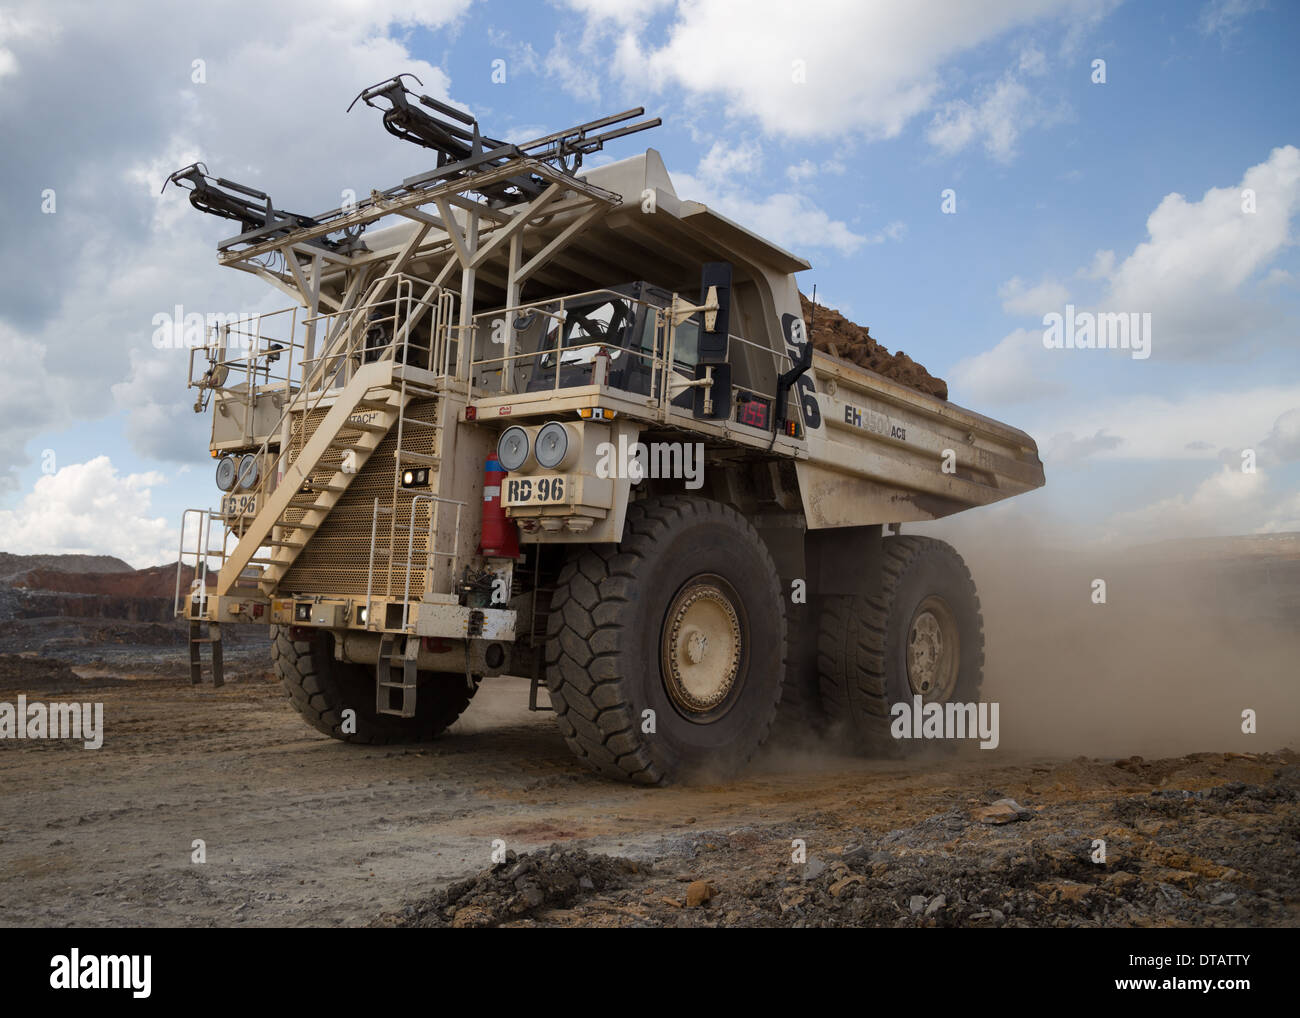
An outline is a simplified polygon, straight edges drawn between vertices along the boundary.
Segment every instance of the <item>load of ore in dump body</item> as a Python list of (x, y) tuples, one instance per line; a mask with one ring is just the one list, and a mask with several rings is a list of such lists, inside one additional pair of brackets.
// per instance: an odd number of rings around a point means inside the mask
[(869, 335), (869, 327), (856, 325), (835, 310), (819, 304), (814, 315), (811, 302), (807, 296), (800, 294), (804, 323), (811, 323), (810, 330), (815, 348), (851, 362), (915, 390), (947, 400), (948, 394), (946, 382), (931, 375), (928, 370), (901, 351), (892, 354)]

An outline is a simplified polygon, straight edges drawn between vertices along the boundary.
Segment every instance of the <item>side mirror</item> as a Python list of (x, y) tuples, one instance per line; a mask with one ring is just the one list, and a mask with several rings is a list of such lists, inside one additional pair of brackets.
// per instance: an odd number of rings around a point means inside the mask
[(712, 384), (708, 386), (700, 386), (693, 389), (693, 417), (697, 419), (722, 420), (729, 419), (732, 411), (731, 365), (726, 363), (709, 364), (701, 363), (695, 366), (695, 380), (705, 379), (711, 372)]
[[(704, 263), (702, 271), (700, 299), (698, 304), (708, 303), (711, 290), (715, 290), (718, 307), (716, 314), (706, 314), (702, 323), (698, 349), (700, 363), (722, 363), (726, 357), (732, 277), (732, 265), (726, 262)], [(709, 328), (709, 319), (712, 319), (712, 328)]]

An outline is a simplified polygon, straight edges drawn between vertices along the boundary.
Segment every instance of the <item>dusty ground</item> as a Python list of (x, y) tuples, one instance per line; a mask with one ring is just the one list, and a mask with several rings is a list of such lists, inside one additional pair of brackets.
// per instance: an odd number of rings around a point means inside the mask
[[(0, 925), (316, 925), (320, 924), (901, 925), (1295, 925), (1300, 774), (1294, 754), (1208, 754), (1162, 761), (1029, 760), (976, 750), (923, 764), (884, 763), (785, 751), (769, 751), (743, 780), (723, 786), (650, 790), (613, 784), (586, 774), (568, 754), (548, 715), (527, 713), (525, 685), (512, 678), (485, 685), (465, 718), (440, 742), (424, 747), (370, 749), (339, 744), (313, 733), (295, 716), (276, 684), (252, 677), (216, 691), (177, 677), (82, 677), (51, 666), (20, 687), (30, 698), (101, 701), (107, 735), (97, 752), (69, 742), (0, 740)], [(1017, 800), (1026, 818), (995, 826), (973, 819), (973, 811), (1005, 796)], [(16, 700), (15, 672), (0, 667), (0, 702)], [(1107, 841), (1106, 865), (1091, 862), (1094, 838)], [(493, 871), (492, 851), (498, 840), (511, 855)], [(191, 861), (195, 838), (206, 843), (206, 863)], [(806, 845), (807, 862), (791, 861), (797, 839)]]

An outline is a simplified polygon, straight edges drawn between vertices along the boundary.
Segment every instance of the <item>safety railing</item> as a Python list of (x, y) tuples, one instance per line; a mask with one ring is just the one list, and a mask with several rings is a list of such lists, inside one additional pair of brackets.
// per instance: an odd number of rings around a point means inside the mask
[[(533, 371), (551, 369), (546, 359), (554, 358), (554, 377), (545, 389), (558, 392), (575, 384), (566, 380), (566, 369), (590, 362), (593, 375), (581, 385), (597, 382), (596, 367), (600, 350), (607, 351), (610, 361), (623, 357), (648, 363), (650, 379), (649, 393), (636, 392), (666, 417), (680, 410), (672, 404), (686, 387), (673, 388), (672, 377), (678, 370), (692, 366), (676, 359), (676, 335), (680, 326), (671, 326), (670, 309), (609, 289), (597, 289), (554, 299), (487, 311), (474, 316), (470, 350), (476, 352), (486, 322), (489, 340), (505, 344), (510, 351), (496, 356), (470, 357), (468, 381), (471, 394), (491, 396), (490, 388), (475, 382), (485, 375), (500, 371), (499, 392), (503, 394), (522, 391), (516, 375), (522, 362), (533, 362)], [(561, 346), (567, 309), (578, 303), (588, 307), (592, 297), (605, 296), (651, 310), (655, 317), (651, 349), (604, 340)], [(775, 378), (791, 368), (795, 360), (788, 352), (729, 333), (723, 361), (731, 361), (734, 346), (753, 349), (761, 357), (770, 357)], [(513, 350), (517, 332), (532, 332), (533, 322), (521, 330), (515, 325), (519, 318), (539, 314), (553, 325), (543, 330), (535, 349)], [(793, 388), (787, 395), (786, 420), (797, 420), (806, 429), (802, 402)], [(530, 392), (544, 391), (531, 386), (532, 375), (522, 384)], [(761, 395), (776, 401), (776, 393), (750, 389)], [(551, 327), (556, 330), (556, 344), (548, 345)]]
[[(449, 559), (449, 572), (454, 579), (459, 558), (461, 518), (465, 502), (431, 494), (416, 494), (412, 500), (409, 526), (392, 525), (390, 534), (405, 530), (407, 538), (407, 552), (403, 567), (402, 631), (408, 632), (410, 627), (411, 583), (416, 554), (414, 543), (418, 529), (419, 505), (423, 502), (428, 504), (428, 518), (425, 526), (426, 544), (422, 568), (426, 590), (420, 592), (422, 597), (429, 588), (434, 561), (441, 556)], [(366, 606), (366, 628), (376, 628), (373, 619), (374, 596), (373, 583), (380, 516), (389, 513), (396, 514), (396, 506), (388, 507), (382, 506), (379, 498), (375, 498), (373, 506), (372, 527), (367, 575)], [(449, 551), (439, 550), (436, 545), (439, 526), (437, 507), (443, 504), (455, 506), (452, 545)], [(394, 550), (390, 536), (389, 559), (391, 563)]]
[[(226, 559), (229, 533), (220, 514), (210, 509), (191, 508), (183, 511), (180, 532), (174, 596), (174, 615), (184, 616), (189, 603), (197, 601), (195, 616), (201, 618), (206, 616), (208, 597), (208, 580), (211, 562), (215, 559), (217, 571), (223, 568)], [(212, 523), (215, 518), (221, 522), (222, 545), (217, 548), (211, 547)], [(188, 564), (193, 570), (189, 587), (183, 590), (183, 573)], [(192, 538), (192, 546), (187, 546), (187, 536)]]
[[(215, 393), (223, 414), (230, 415), (232, 403), (239, 406), (241, 435), (250, 436), (254, 433), (257, 401), (270, 394), (282, 404), (292, 387), (302, 348), (296, 337), (299, 307), (292, 307), (253, 315), (211, 316), (219, 320), (205, 324), (203, 344), (189, 347), (188, 387), (201, 390), (194, 409), (202, 411)], [(201, 353), (207, 366), (196, 378), (196, 358)]]

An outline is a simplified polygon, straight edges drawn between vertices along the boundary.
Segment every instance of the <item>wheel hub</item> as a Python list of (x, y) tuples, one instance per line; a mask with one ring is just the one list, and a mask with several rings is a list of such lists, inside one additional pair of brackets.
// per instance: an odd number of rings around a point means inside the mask
[(744, 653), (744, 641), (741, 620), (731, 586), (719, 577), (701, 576), (689, 582), (674, 599), (666, 616), (661, 647), (661, 665), (666, 688), (674, 703), (687, 713), (699, 715), (712, 711), (725, 701), (735, 685)]
[(959, 641), (955, 619), (945, 601), (935, 595), (927, 598), (917, 607), (908, 630), (906, 662), (909, 685), (914, 694), (922, 696), (925, 702), (946, 702), (952, 695), (956, 686), (959, 657)]

